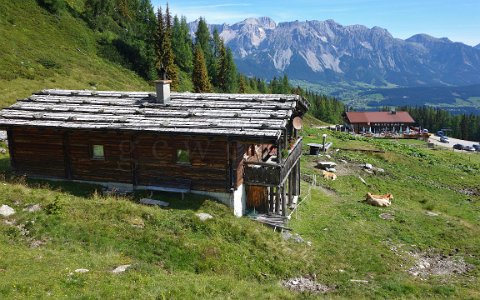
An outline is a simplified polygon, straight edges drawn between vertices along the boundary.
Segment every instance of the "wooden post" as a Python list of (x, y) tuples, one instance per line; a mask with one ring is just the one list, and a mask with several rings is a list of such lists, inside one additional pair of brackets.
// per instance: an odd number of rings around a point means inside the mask
[[(139, 164), (138, 159), (139, 159), (137, 147), (137, 138), (136, 134), (131, 136), (130, 148), (130, 152), (131, 158), (130, 156), (131, 161), (132, 175), (132, 184), (135, 186), (139, 185), (138, 184), (138, 172)], [(182, 195), (182, 201), (183, 199), (183, 193)]]
[(9, 151), (10, 160), (11, 166), (12, 171), (16, 172), (16, 168), (15, 149), (15, 145), (13, 131), (12, 127), (9, 127), (7, 130), (8, 147)]
[(297, 165), (297, 194), (295, 194), (299, 196), (301, 193), (301, 175), (300, 160), (298, 160)]
[(276, 187), (275, 200), (275, 214), (279, 214), (280, 212), (280, 193), (281, 189), (280, 187)]
[(288, 176), (288, 206), (291, 206), (293, 203), (293, 184), (294, 170), (297, 168), (294, 166), (291, 171), (289, 175)]
[(269, 213), (273, 213), (274, 212), (274, 208), (275, 188), (274, 186), (270, 186), (269, 189), (270, 194), (269, 195), (269, 207), (268, 211)]
[(72, 180), (72, 173), (70, 155), (70, 148), (69, 133), (70, 132), (66, 131), (63, 134), (63, 144), (64, 160), (65, 178), (70, 180), (71, 178)]
[(287, 204), (286, 187), (284, 183), (282, 187), (281, 186), (282, 194), (282, 216), (286, 216), (287, 212)]
[(293, 179), (292, 186), (292, 192), (293, 196), (297, 196), (298, 194), (298, 185), (297, 187), (298, 181), (298, 176), (297, 171), (298, 173), (298, 167), (297, 169), (298, 162), (293, 166), (292, 173), (292, 181)]

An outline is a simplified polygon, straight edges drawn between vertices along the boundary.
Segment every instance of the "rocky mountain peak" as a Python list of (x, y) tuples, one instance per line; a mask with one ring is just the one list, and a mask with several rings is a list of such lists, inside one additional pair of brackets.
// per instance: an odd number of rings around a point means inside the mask
[[(362, 82), (379, 86), (392, 83), (401, 86), (436, 85), (463, 85), (480, 83), (480, 51), (461, 43), (454, 43), (446, 38), (436, 38), (426, 34), (417, 34), (405, 40), (394, 38), (387, 29), (376, 26), (371, 28), (361, 25), (344, 26), (332, 20), (297, 21), (276, 23), (269, 17), (249, 18), (232, 25), (209, 25), (212, 32), (215, 27), (225, 42), (232, 50), (239, 70), (245, 74), (265, 78), (286, 74), (292, 79), (311, 81), (331, 81), (335, 82), (346, 81)], [(191, 22), (190, 27), (192, 34), (196, 29), (197, 22)]]

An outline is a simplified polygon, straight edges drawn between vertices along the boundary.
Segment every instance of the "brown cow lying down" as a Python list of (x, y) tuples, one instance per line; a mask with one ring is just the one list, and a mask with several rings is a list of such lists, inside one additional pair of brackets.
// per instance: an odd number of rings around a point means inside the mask
[(337, 176), (335, 173), (326, 171), (323, 171), (323, 177), (326, 179), (336, 180)]
[(392, 194), (376, 195), (370, 194), (372, 193), (367, 193), (365, 202), (366, 201), (369, 204), (375, 206), (386, 207), (391, 205), (391, 200), (394, 198)]

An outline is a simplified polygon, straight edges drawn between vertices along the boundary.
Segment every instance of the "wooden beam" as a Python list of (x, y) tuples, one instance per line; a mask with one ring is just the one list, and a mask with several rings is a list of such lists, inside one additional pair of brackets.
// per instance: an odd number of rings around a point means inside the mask
[(65, 178), (69, 180), (73, 179), (72, 176), (72, 172), (70, 154), (70, 146), (69, 133), (70, 132), (66, 131), (63, 134), (63, 146), (64, 158)]
[(279, 214), (280, 212), (281, 189), (278, 185), (275, 190), (276, 190), (275, 195), (275, 214)]
[(288, 206), (291, 206), (293, 203), (293, 181), (295, 168), (295, 166), (290, 174), (289, 173), (288, 180)]
[(281, 203), (282, 201), (282, 216), (286, 216), (287, 214), (287, 203), (286, 188), (285, 184), (281, 186), (282, 196)]
[(13, 128), (12, 127), (8, 127), (7, 132), (8, 145), (10, 158), (10, 162), (12, 171), (16, 172), (16, 168), (15, 149), (15, 144), (13, 132)]
[(135, 186), (139, 185), (138, 184), (138, 170), (139, 166), (138, 159), (139, 159), (137, 145), (137, 138), (136, 134), (131, 136), (130, 148), (132, 175), (132, 184)]
[(269, 207), (268, 211), (269, 213), (273, 213), (274, 212), (274, 208), (275, 192), (275, 188), (274, 186), (270, 186), (268, 187), (269, 191)]

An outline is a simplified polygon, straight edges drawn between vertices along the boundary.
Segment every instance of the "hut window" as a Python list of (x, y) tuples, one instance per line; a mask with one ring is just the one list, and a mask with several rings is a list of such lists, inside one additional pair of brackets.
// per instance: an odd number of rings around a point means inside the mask
[(176, 162), (180, 164), (191, 164), (190, 159), (190, 154), (189, 150), (185, 149), (177, 149)]
[(105, 159), (104, 152), (104, 146), (102, 145), (93, 145), (92, 150), (92, 157), (93, 159), (97, 159), (101, 160)]

